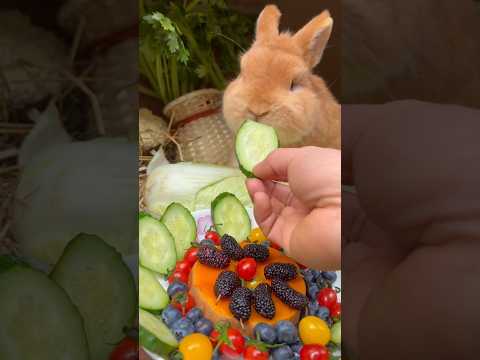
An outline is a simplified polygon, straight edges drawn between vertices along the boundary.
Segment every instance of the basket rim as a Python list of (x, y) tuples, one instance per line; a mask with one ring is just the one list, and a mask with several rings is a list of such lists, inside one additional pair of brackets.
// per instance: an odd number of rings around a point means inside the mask
[(163, 114), (168, 118), (169, 118), (169, 114), (174, 107), (187, 100), (194, 97), (201, 95), (221, 95), (222, 91), (219, 90), (214, 88), (209, 88), (205, 89), (202, 89), (193, 91), (185, 94), (172, 101), (165, 105), (164, 109), (163, 110)]

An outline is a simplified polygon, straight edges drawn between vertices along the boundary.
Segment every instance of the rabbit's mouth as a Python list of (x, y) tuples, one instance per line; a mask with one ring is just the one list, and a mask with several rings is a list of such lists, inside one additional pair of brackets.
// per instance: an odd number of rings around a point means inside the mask
[(302, 142), (304, 135), (304, 129), (300, 129), (296, 124), (295, 117), (294, 115), (285, 111), (275, 113), (270, 113), (266, 116), (259, 119), (255, 119), (255, 121), (273, 127), (276, 131), (279, 141), (282, 147), (289, 147), (298, 146)]

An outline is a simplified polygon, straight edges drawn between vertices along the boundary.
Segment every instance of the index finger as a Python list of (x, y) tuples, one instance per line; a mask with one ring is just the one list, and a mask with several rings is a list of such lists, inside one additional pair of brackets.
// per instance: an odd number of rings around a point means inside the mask
[(288, 167), (298, 153), (300, 149), (296, 148), (281, 148), (274, 151), (267, 156), (267, 158), (255, 166), (253, 170), (254, 175), (259, 178), (265, 180), (288, 181)]

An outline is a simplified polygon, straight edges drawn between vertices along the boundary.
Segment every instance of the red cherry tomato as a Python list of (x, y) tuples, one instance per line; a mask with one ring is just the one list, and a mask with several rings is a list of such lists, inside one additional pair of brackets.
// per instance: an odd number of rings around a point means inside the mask
[(195, 306), (195, 301), (191, 295), (187, 292), (177, 292), (173, 297), (171, 303), (171, 305), (179, 310), (182, 314), (184, 317), (188, 312), (189, 310)]
[(245, 340), (241, 333), (237, 329), (229, 328), (227, 332), (227, 336), (231, 343), (231, 346), (225, 343), (222, 343), (219, 348), (221, 353), (227, 357), (231, 357), (233, 358), (237, 357), (243, 353), (245, 346)]
[(240, 278), (245, 279), (243, 280), (249, 281), (253, 279), (255, 277), (257, 265), (255, 259), (251, 258), (244, 258), (238, 262), (237, 267), (237, 272)]
[(340, 319), (341, 317), (341, 303), (335, 303), (335, 304), (331, 306), (330, 311), (330, 316), (334, 319)]
[(174, 271), (168, 278), (168, 282), (171, 283), (176, 280), (178, 280), (186, 284), (188, 283), (188, 273), (185, 271), (174, 270)]
[(198, 247), (190, 247), (192, 248), (188, 249), (184, 256), (184, 260), (190, 265), (191, 268), (194, 265), (198, 258), (197, 256), (198, 252)]
[(329, 360), (329, 354), (327, 349), (325, 346), (317, 344), (312, 344), (308, 345), (305, 345), (301, 348), (300, 353), (300, 360)]
[(135, 340), (130, 337), (126, 337), (118, 344), (110, 355), (109, 360), (138, 360), (138, 351), (139, 349), (138, 344)]
[(319, 292), (317, 296), (317, 300), (320, 306), (324, 306), (330, 309), (333, 305), (337, 303), (337, 295), (334, 289), (330, 288), (324, 288), (319, 291)]
[(205, 239), (211, 240), (213, 241), (215, 245), (220, 245), (220, 235), (216, 232), (212, 230), (208, 230), (205, 235)]
[(213, 345), (215, 346), (217, 344), (220, 334), (215, 328), (210, 334), (210, 339)]
[(269, 352), (267, 351), (262, 351), (256, 347), (252, 345), (246, 347), (243, 356), (244, 360), (268, 360), (269, 358)]
[(191, 268), (190, 264), (185, 260), (182, 260), (177, 262), (175, 267), (175, 271), (186, 272), (187, 274), (190, 272)]

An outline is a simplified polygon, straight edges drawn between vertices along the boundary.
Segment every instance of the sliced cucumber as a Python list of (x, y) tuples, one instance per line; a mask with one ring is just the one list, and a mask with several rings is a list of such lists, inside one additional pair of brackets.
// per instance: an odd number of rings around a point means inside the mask
[(157, 279), (155, 274), (149, 270), (139, 266), (139, 306), (145, 309), (152, 310), (160, 310), (164, 308), (168, 305), (169, 299), (168, 295)]
[(337, 345), (341, 345), (341, 321), (338, 321), (332, 326), (331, 331), (331, 341)]
[(8, 255), (1, 255), (0, 258), (0, 273), (4, 271), (6, 271), (17, 265), (22, 265), (22, 262), (18, 259), (12, 256)]
[(174, 336), (161, 319), (144, 310), (139, 309), (139, 322), (140, 326), (139, 335), (139, 342), (144, 348), (161, 356), (167, 358), (170, 353), (178, 347), (178, 343)]
[(89, 360), (88, 346), (81, 315), (63, 289), (41, 272), (22, 266), (16, 265), (7, 270), (0, 273), (0, 316), (1, 320), (0, 333), (0, 359), (17, 360), (33, 359), (38, 360), (67, 359), (72, 360)]
[(246, 240), (251, 230), (251, 220), (245, 208), (239, 200), (232, 194), (227, 192), (218, 195), (212, 203), (211, 211), (214, 225), (218, 233), (221, 235), (227, 234), (234, 237), (239, 242)]
[(189, 210), (179, 203), (172, 203), (167, 208), (161, 219), (161, 221), (168, 229), (174, 238), (177, 260), (182, 259), (187, 249), (191, 247), (196, 238), (196, 222)]
[(139, 221), (139, 258), (141, 265), (153, 271), (163, 274), (167, 274), (175, 266), (176, 260), (175, 240), (165, 225), (161, 222), (150, 216), (143, 216)]
[(89, 346), (91, 360), (106, 359), (116, 345), (124, 336), (123, 327), (133, 325), (137, 307), (137, 290), (132, 274), (123, 261), (120, 253), (96, 235), (80, 234), (70, 241), (51, 273), (51, 278), (65, 290), (83, 317)]
[(235, 142), (235, 151), (241, 169), (244, 174), (249, 177), (254, 177), (253, 172), (253, 168), (262, 161), (273, 151), (279, 147), (278, 137), (273, 127), (250, 120), (246, 120), (242, 125), (238, 131)]
[(210, 185), (205, 187), (199, 191), (196, 195), (195, 202), (195, 210), (209, 209), (213, 200), (220, 194), (224, 192), (229, 192), (233, 194), (240, 200), (243, 205), (247, 206), (251, 206), (252, 203), (245, 184), (245, 176), (236, 176), (234, 177), (228, 177)]

